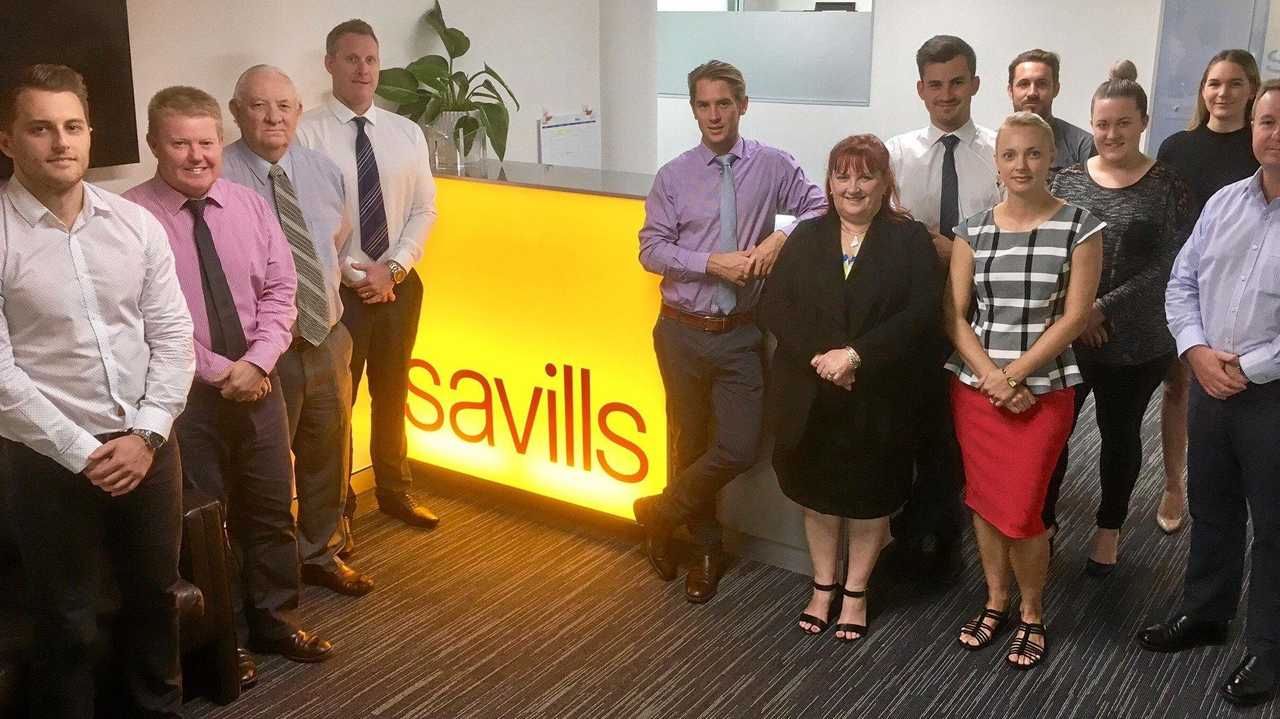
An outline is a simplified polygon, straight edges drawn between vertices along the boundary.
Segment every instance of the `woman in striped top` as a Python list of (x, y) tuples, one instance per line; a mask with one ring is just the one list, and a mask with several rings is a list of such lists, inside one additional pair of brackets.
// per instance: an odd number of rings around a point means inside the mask
[[(1055, 145), (1051, 128), (1034, 113), (1018, 112), (1006, 119), (997, 136), (995, 164), (1007, 193), (1005, 201), (958, 224), (950, 266), (949, 284), (945, 306), (947, 331), (956, 349), (946, 367), (956, 374), (951, 392), (955, 425), (966, 477), (966, 504), (972, 509), (977, 542), (989, 593), (984, 610), (960, 629), (960, 644), (974, 650), (988, 646), (1008, 617), (1012, 571), (1021, 596), (1020, 621), (1005, 661), (1022, 670), (1038, 665), (1047, 648), (1041, 608), (1050, 550), (1041, 514), (1050, 476), (1070, 432), (1073, 414), (1073, 386), (1082, 380), (1070, 344), (1083, 328), (1100, 279), (1102, 223), (1085, 210), (1062, 202), (1048, 193), (1047, 182)], [(971, 300), (976, 300), (976, 313), (968, 320)]]

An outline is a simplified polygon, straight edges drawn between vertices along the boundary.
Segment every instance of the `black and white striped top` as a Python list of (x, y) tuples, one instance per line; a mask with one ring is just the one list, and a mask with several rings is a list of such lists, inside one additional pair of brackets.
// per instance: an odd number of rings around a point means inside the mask
[[(955, 227), (955, 238), (966, 240), (973, 249), (975, 262), (973, 292), (976, 308), (971, 325), (988, 355), (997, 365), (1003, 367), (1023, 354), (1037, 341), (1050, 321), (1056, 321), (1063, 316), (1071, 264), (1071, 253), (1077, 245), (1099, 232), (1106, 225), (1082, 208), (1066, 203), (1054, 216), (1031, 231), (1017, 232), (1005, 231), (996, 226), (992, 209), (973, 215)], [(1069, 347), (1053, 360), (1025, 378), (1025, 383), (1034, 394), (1042, 394), (1080, 384), (1081, 378), (1073, 350)], [(965, 384), (977, 388), (981, 382), (956, 351), (945, 365)]]

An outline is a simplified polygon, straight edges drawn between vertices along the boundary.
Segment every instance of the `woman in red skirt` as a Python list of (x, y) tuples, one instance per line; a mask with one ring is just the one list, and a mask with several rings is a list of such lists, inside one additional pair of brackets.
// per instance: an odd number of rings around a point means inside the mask
[[(1014, 578), (1021, 595), (1020, 620), (1005, 660), (1019, 670), (1036, 666), (1047, 653), (1042, 604), (1049, 557), (1048, 541), (1041, 515), (1050, 477), (1072, 428), (1074, 386), (1082, 381), (1070, 344), (1082, 331), (1100, 279), (1102, 223), (1083, 209), (1065, 203), (1048, 193), (1047, 178), (1054, 155), (1054, 139), (1051, 128), (1034, 113), (1018, 112), (1007, 118), (997, 134), (996, 165), (1007, 199), (994, 207), (967, 219), (957, 225), (946, 301), (947, 331), (956, 349), (946, 367), (956, 374), (950, 393), (966, 478), (965, 502), (973, 511), (975, 533), (988, 588), (986, 607), (960, 630), (960, 644), (973, 651), (988, 646), (1008, 618)], [(977, 308), (970, 320), (971, 300)]]

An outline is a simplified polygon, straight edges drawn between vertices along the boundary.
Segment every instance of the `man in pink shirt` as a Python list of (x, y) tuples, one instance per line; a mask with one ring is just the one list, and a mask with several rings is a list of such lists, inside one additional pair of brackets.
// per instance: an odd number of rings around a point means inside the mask
[[(235, 602), (247, 597), (249, 606), (236, 608), (240, 645), (302, 662), (320, 662), (332, 656), (332, 644), (299, 628), (295, 619), (300, 583), (296, 527), (291, 513), (292, 481), (286, 409), (275, 373), (276, 361), (292, 342), (296, 277), (291, 251), (271, 207), (251, 189), (220, 179), (223, 146), (220, 108), (213, 96), (191, 87), (171, 87), (157, 93), (149, 103), (147, 141), (158, 163), (156, 176), (124, 194), (153, 213), (168, 233), (179, 281), (193, 318), (197, 374), (185, 409), (176, 426), (186, 486), (226, 502), (233, 554), (239, 566), (232, 574), (245, 586), (232, 592)], [(256, 666), (248, 652), (241, 650), (242, 684), (256, 680)]]

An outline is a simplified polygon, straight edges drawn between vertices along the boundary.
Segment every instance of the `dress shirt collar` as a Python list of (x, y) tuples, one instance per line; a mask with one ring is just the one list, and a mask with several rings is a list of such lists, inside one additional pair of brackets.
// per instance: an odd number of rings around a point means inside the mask
[[(172, 188), (157, 174), (151, 181), (153, 192), (160, 206), (171, 215), (176, 215), (183, 210), (188, 200), (192, 199)], [(204, 197), (220, 207), (226, 207), (224, 184), (225, 180), (218, 178)]]
[[(237, 142), (242, 146), (243, 154), (247, 167), (258, 181), (266, 186), (270, 186), (270, 171), (273, 164), (253, 151), (245, 142), (241, 140)], [(287, 177), (296, 184), (293, 169), (292, 159), (293, 155), (293, 148), (292, 143), (277, 163), (284, 171)]]
[[(342, 124), (348, 124), (358, 115), (352, 110), (335, 97), (329, 100), (328, 107), (337, 120)], [(371, 125), (376, 125), (378, 121), (378, 114), (380, 110), (376, 105), (371, 105), (369, 109), (363, 115)]]
[(1251, 202), (1255, 202), (1261, 210), (1266, 210), (1269, 205), (1262, 187), (1263, 175), (1263, 171), (1260, 167), (1250, 179), (1246, 186), (1245, 195)]
[(936, 144), (944, 135), (951, 134), (956, 136), (966, 145), (971, 144), (977, 136), (977, 128), (971, 117), (966, 123), (956, 130), (952, 132), (945, 132), (931, 123), (928, 127), (926, 137), (930, 146)]
[[(32, 228), (47, 219), (51, 224), (62, 226), (61, 221), (26, 188), (14, 175), (2, 190), (10, 199), (19, 214)], [(88, 220), (90, 216), (99, 214), (110, 215), (113, 211), (97, 193), (96, 188), (82, 181), (84, 196), (83, 207), (76, 224), (78, 225)]]
[[(728, 154), (735, 156), (738, 160), (744, 159), (751, 154), (752, 147), (740, 135), (734, 144)], [(718, 156), (714, 151), (703, 143), (699, 143), (696, 149), (699, 159), (703, 160), (707, 166), (715, 163)]]

